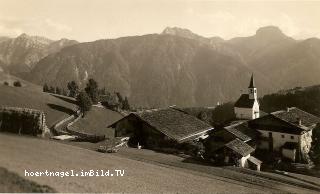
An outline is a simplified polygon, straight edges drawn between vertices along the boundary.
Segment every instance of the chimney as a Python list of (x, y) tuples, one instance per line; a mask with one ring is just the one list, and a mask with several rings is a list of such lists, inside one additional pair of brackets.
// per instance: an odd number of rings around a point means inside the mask
[(297, 118), (296, 122), (300, 127), (302, 125), (302, 121), (301, 118)]

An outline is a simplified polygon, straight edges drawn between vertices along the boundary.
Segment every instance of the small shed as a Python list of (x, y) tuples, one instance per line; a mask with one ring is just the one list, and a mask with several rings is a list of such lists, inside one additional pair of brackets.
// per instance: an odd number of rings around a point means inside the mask
[(252, 156), (251, 155), (248, 159), (248, 163), (249, 167), (250, 168), (254, 170), (260, 171), (261, 169), (261, 167), (262, 161), (261, 161), (258, 159)]
[[(233, 157), (235, 157), (235, 159), (239, 167), (248, 167), (248, 161), (247, 161), (250, 156), (250, 155), (254, 150), (253, 148), (244, 142), (237, 138), (225, 145), (225, 147), (230, 149), (232, 152)], [(228, 155), (225, 156), (228, 157)]]

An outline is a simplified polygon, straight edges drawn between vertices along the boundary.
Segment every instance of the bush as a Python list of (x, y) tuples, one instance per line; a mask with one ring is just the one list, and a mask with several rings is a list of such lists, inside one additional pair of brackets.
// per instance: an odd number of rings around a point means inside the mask
[(21, 87), (22, 85), (20, 81), (16, 81), (12, 84), (16, 87)]
[(5, 81), (4, 84), (4, 85), (9, 86), (9, 83)]

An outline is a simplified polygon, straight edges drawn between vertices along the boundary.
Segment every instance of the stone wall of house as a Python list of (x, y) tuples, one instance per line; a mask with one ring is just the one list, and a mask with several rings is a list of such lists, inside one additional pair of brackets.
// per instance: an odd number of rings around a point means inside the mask
[(311, 148), (312, 138), (312, 130), (309, 130), (311, 131), (304, 133), (305, 134), (301, 135), (300, 140), (301, 156), (302, 161), (309, 162), (310, 159), (308, 154), (309, 154)]
[(40, 136), (44, 137), (50, 135), (50, 131), (46, 124), (46, 121), (44, 112), (38, 110), (25, 108), (9, 107), (1, 107), (0, 110), (0, 131), (15, 133), (20, 134), (24, 134), (36, 136)]

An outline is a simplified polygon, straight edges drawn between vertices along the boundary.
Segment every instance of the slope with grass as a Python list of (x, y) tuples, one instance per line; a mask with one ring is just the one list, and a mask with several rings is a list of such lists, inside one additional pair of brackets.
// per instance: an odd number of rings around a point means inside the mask
[(0, 192), (3, 193), (15, 192), (16, 193), (51, 193), (56, 192), (55, 190), (45, 185), (40, 185), (32, 181), (27, 180), (15, 173), (9, 171), (2, 167), (0, 167), (0, 178), (1, 176), (0, 183)]
[(84, 118), (81, 118), (70, 127), (71, 130), (88, 134), (100, 135), (104, 135), (111, 138), (114, 137), (114, 130), (106, 127), (118, 120), (122, 118), (123, 116), (117, 112), (107, 109), (99, 107), (93, 106), (91, 110), (88, 112)]
[(43, 185), (47, 185), (60, 192), (140, 192), (149, 193), (154, 192), (205, 193), (273, 193), (277, 192), (284, 193), (292, 192), (303, 193), (312, 193), (311, 190), (300, 188), (290, 185), (280, 184), (273, 182), (274, 188), (263, 187), (263, 185), (259, 185), (244, 183), (240, 180), (238, 181), (225, 178), (218, 175), (210, 175), (203, 173), (198, 173), (188, 170), (164, 165), (154, 164), (129, 159), (110, 154), (104, 154), (76, 147), (45, 140), (28, 137), (0, 134), (0, 155), (6, 157), (0, 157), (0, 166), (2, 166), (23, 176), (25, 171), (68, 171), (73, 170), (79, 172), (81, 169), (86, 170), (110, 170), (119, 169), (124, 170), (125, 174), (121, 177), (66, 177), (62, 178), (58, 177), (24, 177)]
[[(41, 87), (19, 79), (22, 83), (22, 87), (17, 87), (7, 86), (1, 83), (0, 86), (0, 106), (9, 106), (16, 107), (29, 108), (41, 110), (45, 112), (46, 118), (47, 126), (50, 127), (55, 123), (60, 120), (69, 115), (73, 114), (76, 107), (76, 102), (72, 99), (65, 97), (52, 95), (52, 94), (42, 92), (42, 88)], [(0, 80), (5, 81), (15, 80), (14, 77), (2, 74), (0, 76)]]

